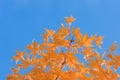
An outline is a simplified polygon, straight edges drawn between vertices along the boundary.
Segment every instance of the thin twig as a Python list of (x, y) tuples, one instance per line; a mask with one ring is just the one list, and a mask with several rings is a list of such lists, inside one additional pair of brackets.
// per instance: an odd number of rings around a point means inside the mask
[[(60, 69), (62, 70), (63, 69), (66, 62), (66, 57), (65, 57), (62, 63), (61, 64), (61, 65)], [(56, 80), (59, 78), (59, 73), (55, 79)]]

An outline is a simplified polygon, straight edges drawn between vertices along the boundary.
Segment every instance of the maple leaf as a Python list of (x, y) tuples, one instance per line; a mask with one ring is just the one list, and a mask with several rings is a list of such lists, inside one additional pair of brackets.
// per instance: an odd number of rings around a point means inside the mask
[(25, 61), (23, 61), (22, 64), (15, 64), (19, 67), (17, 68), (22, 68), (27, 69), (30, 64), (29, 62)]
[(93, 48), (86, 47), (83, 51), (82, 54), (84, 55), (84, 59), (89, 59), (93, 57), (95, 57), (95, 53)]
[[(30, 56), (28, 55), (26, 55), (26, 61), (25, 59), (22, 55), (22, 59), (21, 57), (20, 60), (22, 64), (20, 64), (16, 63), (17, 67), (18, 65), (18, 70), (19, 68), (23, 68), (26, 69), (30, 64)], [(18, 54), (17, 57), (19, 60)], [(16, 59), (16, 58), (15, 57), (15, 59)]]
[(84, 64), (85, 63), (79, 63), (77, 66), (76, 64), (75, 71), (79, 72), (79, 75), (84, 75), (89, 72), (89, 68), (85, 67)]
[(112, 45), (112, 46), (109, 47), (110, 51), (115, 51), (118, 47), (117, 43), (115, 41)]
[(80, 39), (81, 41), (82, 37), (82, 34), (80, 32), (80, 28), (73, 29), (75, 28), (73, 26), (72, 31), (73, 35), (77, 38), (75, 39)]
[(43, 36), (44, 39), (44, 42), (49, 42), (49, 36), (54, 36), (55, 32), (55, 31), (50, 30), (46, 29), (46, 33), (41, 35)]
[(17, 61), (16, 62), (16, 63), (20, 60), (22, 60), (24, 55), (24, 52), (19, 51), (17, 51), (16, 55), (12, 58)]
[(67, 35), (68, 37), (69, 33), (69, 29), (70, 31), (69, 27), (67, 28), (63, 25), (62, 24), (62, 29), (58, 30), (58, 33), (53, 36), (53, 42), (50, 43), (53, 44), (54, 48), (57, 48), (58, 45), (68, 47), (69, 43), (69, 41), (65, 39)]
[(115, 55), (109, 54), (106, 56), (112, 61), (108, 61), (108, 66), (114, 66), (114, 67), (115, 72), (118, 68), (119, 66), (120, 68), (120, 56), (119, 55)]
[(55, 31), (46, 29), (46, 34), (48, 34), (48, 36), (53, 36), (55, 33)]
[(28, 45), (26, 48), (31, 51), (31, 54), (34, 54), (38, 53), (39, 49), (40, 46), (38, 42), (33, 42), (33, 43)]
[(17, 73), (19, 72), (19, 69), (11, 68), (12, 72), (16, 74)]
[(81, 48), (83, 46), (88, 47), (92, 47), (92, 43), (95, 38), (96, 35), (94, 35), (89, 38), (88, 37), (88, 33), (87, 33), (82, 37), (83, 38), (75, 43), (80, 44)]
[(75, 20), (73, 16), (69, 17), (66, 17), (65, 21), (67, 22), (65, 23), (72, 24), (70, 23), (74, 22), (74, 20)]
[(103, 36), (98, 36), (95, 40), (96, 45), (100, 48), (102, 47), (99, 45), (103, 44), (102, 39), (103, 41)]

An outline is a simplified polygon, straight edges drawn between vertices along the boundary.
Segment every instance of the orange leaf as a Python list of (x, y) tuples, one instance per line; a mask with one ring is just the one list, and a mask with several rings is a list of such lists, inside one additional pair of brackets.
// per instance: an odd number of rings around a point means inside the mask
[(74, 17), (70, 16), (72, 17), (66, 17), (65, 21), (67, 22), (65, 23), (72, 24), (70, 23), (74, 22), (75, 18), (74, 20)]
[(102, 47), (99, 45), (103, 44), (102, 39), (103, 41), (103, 36), (98, 36), (95, 40), (96, 45), (100, 48)]

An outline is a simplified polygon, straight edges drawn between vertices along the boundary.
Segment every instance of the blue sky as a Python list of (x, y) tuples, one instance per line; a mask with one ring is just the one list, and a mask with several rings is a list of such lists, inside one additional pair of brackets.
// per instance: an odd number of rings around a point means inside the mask
[(96, 33), (105, 37), (104, 42), (103, 49), (105, 49), (113, 43), (111, 42), (117, 41), (118, 44), (120, 44), (120, 30), (119, 32), (120, 26), (120, 0), (0, 0), (0, 66), (0, 80), (5, 80), (6, 74), (11, 73), (10, 69), (13, 65), (10, 59), (15, 55), (15, 51), (19, 49), (23, 50), (27, 44), (31, 43), (33, 39), (40, 42), (42, 38), (41, 39), (40, 34), (44, 33), (44, 32), (46, 28), (56, 30), (60, 27), (60, 23), (65, 23), (64, 21), (64, 17), (67, 16), (73, 16), (77, 19), (76, 20), (72, 25), (76, 27), (80, 27), (82, 33), (88, 32), (91, 36), (95, 33)]

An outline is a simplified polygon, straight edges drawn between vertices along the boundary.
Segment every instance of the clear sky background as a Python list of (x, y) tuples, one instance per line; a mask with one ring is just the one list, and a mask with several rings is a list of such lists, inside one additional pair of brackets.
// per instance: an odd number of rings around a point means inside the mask
[(73, 16), (77, 19), (76, 20), (72, 25), (76, 27), (80, 27), (82, 33), (88, 32), (91, 36), (95, 33), (96, 33), (105, 37), (104, 42), (103, 49), (107, 49), (107, 47), (111, 45), (115, 40), (119, 45), (120, 43), (120, 0), (0, 0), (0, 80), (6, 80), (5, 78), (7, 74), (11, 73), (10, 69), (13, 65), (10, 59), (15, 55), (15, 51), (19, 49), (22, 50), (26, 47), (25, 46), (32, 42), (33, 39), (40, 42), (42, 38), (41, 39), (40, 34), (44, 33), (46, 28), (56, 30), (60, 28), (60, 23), (65, 23), (64, 21), (64, 17), (67, 16)]

